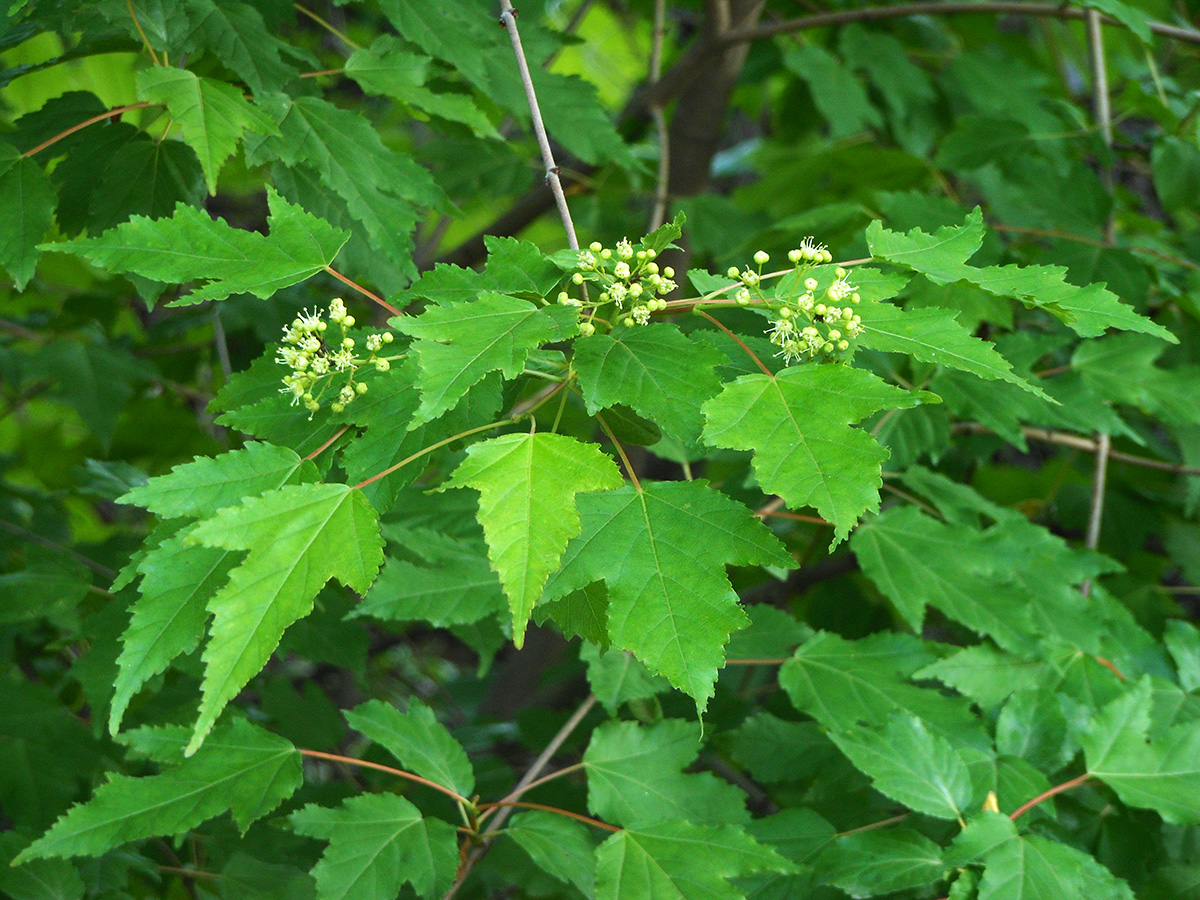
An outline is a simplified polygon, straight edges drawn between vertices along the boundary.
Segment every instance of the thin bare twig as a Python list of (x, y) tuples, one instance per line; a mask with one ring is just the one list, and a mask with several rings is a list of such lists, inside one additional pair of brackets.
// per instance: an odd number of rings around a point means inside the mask
[[(535, 760), (519, 781), (514, 789), (502, 802), (510, 803), (517, 799), (531, 786), (565, 741), (591, 710), (597, 700), (593, 695), (589, 695), (563, 725)], [(488, 837), (500, 829), (511, 814), (513, 806), (503, 806), (490, 820), (479, 836), (482, 843), (471, 852), (461, 865), (455, 882), (445, 894), (441, 900), (452, 900), (475, 866), (487, 852), (489, 845)]]
[(55, 135), (38, 145), (22, 153), (22, 157), (31, 157), (62, 139), (86, 127), (112, 117), (121, 115), (128, 111), (160, 105), (155, 103), (147, 102), (140, 102), (114, 108), (87, 119)]
[[(1104, 508), (1108, 460), (1110, 453), (1110, 436), (1106, 433), (1100, 432), (1097, 439), (1091, 505), (1085, 543), (1088, 549), (1096, 549), (1098, 545)], [(1081, 592), (1086, 597), (1091, 593), (1091, 578), (1084, 580), (1081, 586)]]
[(13, 534), (23, 537), (48, 549), (55, 550), (63, 553), (101, 575), (110, 579), (114, 579), (118, 573), (114, 570), (75, 551), (70, 548), (16, 524), (0, 519), (0, 528), (8, 531)]
[[(1097, 441), (1069, 433), (1045, 429), (1023, 426), (1021, 430), (1026, 437), (1045, 442), (1092, 452), (1097, 452), (1099, 448)], [(1200, 476), (1200, 468), (1157, 460), (1113, 450), (1109, 450), (1106, 456), (1113, 460), (1147, 468), (1189, 476)], [(980, 433), (993, 433), (992, 429), (980, 423), (956, 423), (950, 427), (953, 432)]]
[(516, 13), (510, 0), (502, 0), (501, 22), (509, 34), (531, 114), (532, 124), (546, 170), (546, 182), (554, 196), (571, 249), (578, 250), (579, 244), (559, 175), (560, 169), (554, 159), (538, 104), (527, 60), (524, 53), (516, 23)]
[(465, 805), (470, 805), (470, 801), (450, 788), (410, 772), (392, 767), (368, 761), (322, 751), (298, 748), (297, 752), (304, 756), (337, 762), (347, 765), (374, 769), (424, 785), (448, 796)]
[[(670, 157), (669, 132), (662, 103), (653, 103), (649, 109), (655, 126), (659, 147), (659, 157), (654, 205), (651, 216), (648, 230), (653, 231), (660, 227), (665, 219), (669, 195)], [(663, 43), (665, 34), (665, 0), (655, 0), (653, 32), (650, 67), (650, 86), (657, 84), (661, 77)]]
[[(1086, 18), (1087, 10), (1067, 6), (1025, 2), (940, 2), (918, 2), (822, 13), (730, 31), (718, 40), (722, 45), (768, 38), (801, 30), (894, 18), (905, 18), (929, 15), (976, 14), (1022, 15), (1080, 20)], [(1200, 31), (1169, 25), (1155, 21), (1147, 24), (1152, 33), (1189, 43), (1200, 43)], [(1105, 25), (1124, 27), (1117, 19), (1101, 15), (1098, 20)]]

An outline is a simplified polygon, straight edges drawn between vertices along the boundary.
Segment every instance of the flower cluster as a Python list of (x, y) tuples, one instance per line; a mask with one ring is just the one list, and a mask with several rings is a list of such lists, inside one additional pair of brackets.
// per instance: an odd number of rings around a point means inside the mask
[[(617, 242), (615, 249), (605, 248), (598, 242), (592, 242), (588, 248), (578, 253), (578, 270), (572, 277), (572, 282), (578, 286), (585, 282), (597, 282), (601, 289), (598, 298), (590, 302), (598, 308), (610, 304), (617, 310), (617, 321), (627, 326), (647, 324), (652, 313), (667, 308), (664, 296), (677, 289), (672, 266), (659, 267), (654, 261), (658, 253), (652, 249), (635, 249), (627, 239)], [(558, 302), (563, 305), (582, 306), (582, 302), (563, 291), (558, 296)], [(586, 335), (594, 332), (594, 327), (589, 321), (580, 324), (580, 333)]]
[[(292, 370), (283, 379), (284, 387), (281, 391), (292, 395), (293, 404), (302, 403), (311, 413), (319, 409), (321, 397), (341, 375), (349, 373), (329, 407), (335, 412), (340, 412), (357, 397), (367, 392), (367, 384), (354, 380), (358, 368), (369, 365), (382, 373), (390, 368), (390, 360), (377, 354), (395, 339), (390, 332), (369, 334), (364, 341), (368, 355), (362, 358), (355, 353), (356, 341), (346, 333), (355, 323), (354, 317), (348, 314), (342, 299), (334, 298), (329, 305), (327, 322), (319, 310), (312, 312), (305, 310), (283, 329), (283, 341), (275, 360)], [(329, 327), (330, 323), (339, 327), (340, 338), (332, 338)]]
[[(752, 290), (776, 316), (768, 332), (771, 342), (780, 348), (779, 354), (789, 364), (821, 356), (832, 357), (851, 348), (849, 342), (864, 331), (861, 318), (852, 308), (862, 302), (856, 287), (849, 282), (849, 273), (843, 267), (836, 267), (834, 280), (818, 296), (819, 282), (811, 274), (802, 281), (804, 290), (793, 297), (766, 297), (761, 293), (762, 267), (771, 259), (765, 251), (759, 250), (753, 256), (758, 269), (747, 268), (741, 271), (732, 266), (726, 274), (742, 284), (733, 295), (737, 304), (745, 306), (752, 301)], [(795, 268), (797, 279), (814, 266), (832, 262), (832, 256), (826, 247), (807, 236), (798, 248), (789, 251), (788, 258)]]

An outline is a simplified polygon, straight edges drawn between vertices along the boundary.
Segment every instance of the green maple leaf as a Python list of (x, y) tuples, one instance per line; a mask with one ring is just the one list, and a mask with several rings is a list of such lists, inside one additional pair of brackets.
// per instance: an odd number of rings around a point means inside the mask
[(700, 407), (721, 388), (714, 370), (723, 363), (722, 355), (711, 346), (694, 342), (672, 324), (654, 323), (625, 331), (616, 337), (598, 334), (576, 342), (573, 364), (579, 375), (579, 383), (590, 414), (615, 404), (624, 404), (657, 424), (667, 433), (683, 442), (696, 443), (703, 425)]
[(842, 732), (831, 732), (829, 736), (858, 769), (872, 778), (873, 786), (882, 793), (918, 812), (944, 819), (960, 819), (972, 795), (972, 783), (966, 763), (946, 739), (930, 732), (920, 720), (910, 715), (896, 714), (881, 731), (859, 727)]
[(17, 149), (6, 143), (0, 143), (0, 195), (5, 198), (0, 214), (0, 263), (9, 273), (19, 291), (23, 290), (34, 273), (40, 253), (39, 243), (45, 236), (53, 221), (57, 197), (53, 186), (41, 167), (31, 159), (23, 157)]
[(585, 641), (580, 649), (580, 660), (588, 664), (587, 677), (593, 693), (597, 699), (612, 715), (616, 714), (621, 704), (631, 700), (647, 699), (667, 690), (669, 686), (666, 680), (647, 671), (644, 665), (628, 652), (616, 650), (604, 653), (596, 644)]
[(171, 116), (181, 127), (184, 139), (195, 151), (204, 171), (209, 193), (215, 194), (218, 175), (224, 163), (234, 152), (244, 133), (248, 130), (267, 135), (278, 133), (278, 127), (272, 119), (244, 98), (239, 90), (232, 85), (196, 75), (188, 70), (158, 66), (139, 72), (137, 78), (138, 96), (140, 100), (164, 104)]
[(730, 825), (716, 827), (697, 825), (684, 821), (673, 821), (617, 832), (596, 849), (596, 900), (742, 900), (744, 894), (727, 880), (763, 871), (780, 872), (794, 871), (794, 866), (773, 850), (757, 842), (738, 827)]
[(440, 305), (474, 301), (482, 292), (489, 291), (527, 299), (544, 298), (563, 278), (563, 270), (530, 242), (488, 235), (483, 238), (488, 255), (486, 266), (482, 272), (446, 264), (437, 264), (405, 291), (400, 302), (403, 306), (417, 298), (426, 298)]
[(389, 557), (369, 592), (351, 613), (352, 617), (370, 616), (379, 619), (397, 621), (423, 621), (440, 628), (477, 622), (492, 615), (507, 613), (507, 605), (499, 580), (487, 561), (485, 547), (462, 546), (459, 552), (444, 558), (435, 566), (421, 566)]
[(259, 163), (275, 157), (288, 166), (306, 165), (317, 173), (320, 182), (341, 196), (351, 216), (363, 225), (374, 246), (389, 254), (395, 261), (411, 267), (407, 240), (418, 218), (417, 207), (446, 207), (446, 197), (429, 172), (408, 156), (389, 150), (367, 118), (357, 111), (344, 110), (318, 97), (294, 97), (274, 95), (265, 102), (278, 124), (280, 136), (267, 138), (247, 154), (250, 161)]
[(859, 311), (868, 325), (857, 342), (863, 347), (888, 352), (905, 353), (919, 360), (972, 373), (984, 379), (1006, 381), (1042, 399), (1050, 399), (1042, 389), (1014, 373), (1010, 362), (1001, 355), (990, 342), (974, 337), (956, 321), (957, 314), (944, 309), (934, 308), (902, 309), (892, 304), (868, 302)]
[(1102, 285), (1076, 286), (1065, 281), (1066, 269), (1060, 266), (992, 266), (981, 268), (968, 265), (967, 261), (980, 247), (984, 231), (981, 210), (977, 207), (962, 226), (944, 227), (931, 235), (916, 229), (904, 234), (887, 230), (876, 220), (868, 226), (866, 235), (873, 257), (923, 274), (937, 285), (965, 281), (999, 296), (1014, 297), (1028, 306), (1046, 309), (1085, 338), (1101, 334), (1109, 327), (1152, 334), (1173, 343), (1179, 342), (1167, 329), (1138, 314)]
[(853, 897), (870, 897), (933, 884), (940, 880), (946, 868), (940, 847), (923, 834), (911, 829), (889, 829), (880, 831), (870, 831), (838, 837), (819, 857), (818, 868), (825, 881), (842, 889)]
[[(250, 4), (233, 0), (183, 0), (191, 32), (188, 42), (198, 41), (200, 46), (212, 51), (224, 64), (246, 82), (256, 94), (281, 88), (297, 71), (282, 61), (280, 50), (288, 47), (268, 30), (261, 13)], [(172, 9), (172, 16), (177, 17), (180, 10)]]
[(936, 397), (923, 392), (908, 392), (887, 383), (867, 371), (843, 365), (811, 365), (783, 370), (775, 376), (746, 375), (726, 385), (722, 393), (705, 404), (705, 441), (715, 446), (754, 451), (753, 467), (762, 490), (779, 495), (793, 508), (812, 506), (835, 527), (835, 542), (843, 540), (863, 512), (878, 509), (881, 468), (889, 453), (868, 433), (850, 426), (876, 411), (911, 407)]
[(526, 301), (505, 295), (487, 292), (474, 301), (429, 307), (418, 317), (395, 318), (390, 321), (394, 328), (415, 338), (411, 350), (417, 356), (420, 369), (421, 404), (409, 425), (410, 430), (436, 418), (453, 407), (469, 388), (490, 372), (499, 370), (505, 378), (513, 378), (520, 374), (530, 351), (544, 343), (566, 339), (574, 333), (577, 316), (575, 309), (560, 306), (540, 308)]
[(293, 830), (305, 836), (327, 840), (329, 844), (311, 873), (316, 881), (318, 900), (388, 900), (395, 898), (406, 881), (423, 897), (439, 896), (453, 882), (458, 863), (457, 835), (453, 826), (439, 819), (423, 818), (419, 810), (405, 798), (389, 794), (367, 794), (346, 799), (336, 810), (311, 804), (292, 814), (289, 820)]
[(1081, 738), (1089, 772), (1113, 788), (1122, 801), (1132, 806), (1154, 809), (1168, 822), (1179, 824), (1200, 824), (1200, 722), (1185, 722), (1150, 734), (1151, 684), (1147, 677), (1134, 688), (1105, 707)]
[(213, 220), (204, 211), (179, 203), (172, 218), (153, 220), (137, 216), (97, 237), (42, 246), (47, 249), (79, 256), (113, 273), (131, 273), (174, 284), (200, 280), (206, 283), (177, 301), (176, 305), (223, 299), (235, 293), (249, 293), (265, 299), (281, 288), (303, 281), (330, 264), (350, 235), (286, 202), (273, 189), (268, 188), (270, 235), (230, 227), (221, 219)]
[(161, 672), (179, 655), (191, 652), (199, 645), (209, 613), (207, 604), (242, 557), (243, 553), (186, 544), (188, 531), (164, 541), (144, 556), (136, 567), (143, 577), (139, 590), (142, 596), (132, 605), (130, 622), (122, 637), (122, 649), (117, 661), (118, 670), (109, 716), (109, 730), (115, 734), (130, 700), (149, 679)]
[(892, 508), (857, 531), (850, 544), (864, 571), (914, 630), (921, 630), (926, 603), (978, 632), (992, 637), (1003, 647), (1018, 653), (1031, 650), (1038, 634), (1025, 599), (1009, 585), (998, 585), (997, 580), (1006, 580), (1011, 559), (988, 558), (983, 532), (967, 526), (944, 524), (912, 507)]
[(697, 740), (698, 729), (695, 723), (670, 718), (646, 727), (634, 722), (607, 722), (594, 731), (583, 760), (588, 776), (588, 806), (592, 813), (608, 821), (631, 827), (667, 820), (677, 820), (718, 824), (741, 824), (749, 821), (744, 794), (737, 788), (709, 773), (683, 774), (682, 770), (694, 762), (701, 748)]
[(729, 634), (748, 623), (725, 574), (725, 565), (796, 565), (771, 533), (742, 505), (707, 487), (703, 481), (646, 484), (640, 491), (630, 486), (602, 493), (582, 494), (577, 500), (583, 532), (568, 545), (562, 567), (546, 587), (546, 598), (551, 601), (598, 580), (606, 581), (608, 592), (608, 632), (613, 645), (634, 653), (648, 667), (694, 698), (701, 712), (710, 698)]
[(405, 51), (403, 42), (393, 36), (383, 35), (368, 48), (356, 50), (347, 61), (343, 71), (369, 94), (386, 96), (433, 116), (467, 125), (477, 137), (500, 139), (499, 132), (470, 96), (460, 93), (437, 93), (424, 86), (429, 78), (432, 59)]
[(958, 867), (981, 862), (986, 866), (978, 897), (993, 900), (1007, 900), (1012, 897), (1046, 900), (1062, 897), (1081, 897), (1090, 900), (1134, 900), (1128, 885), (1090, 855), (1068, 845), (1055, 842), (1036, 835), (1018, 835), (1015, 827), (1008, 817), (998, 813), (986, 812), (970, 822), (944, 854), (946, 865)]
[(896, 712), (911, 713), (954, 744), (990, 749), (991, 743), (965, 700), (911, 684), (908, 679), (919, 669), (933, 661), (917, 639), (891, 633), (851, 642), (824, 631), (805, 642), (780, 670), (780, 683), (796, 708), (809, 714), (833, 733), (853, 729), (860, 722), (883, 727)]
[(527, 621), (550, 575), (557, 567), (569, 540), (579, 534), (580, 523), (575, 500), (576, 494), (617, 488), (624, 482), (614, 462), (594, 444), (585, 444), (567, 436), (541, 433), (506, 435), (470, 445), (466, 457), (442, 488), (471, 487), (481, 492), (478, 518), (484, 529), (492, 567), (499, 575), (512, 609), (514, 643), (521, 648)]
[(404, 714), (391, 705), (379, 700), (369, 701), (344, 714), (349, 725), (387, 750), (405, 767), (422, 776), (454, 790), (462, 796), (469, 796), (475, 788), (475, 778), (471, 764), (463, 748), (437, 719), (429, 708), (414, 698), (408, 701), (408, 709)]
[(585, 897), (594, 897), (595, 875), (594, 843), (587, 826), (568, 818), (542, 811), (534, 811), (514, 816), (502, 833), (513, 839), (530, 857), (538, 867), (563, 882), (576, 885)]
[(203, 657), (206, 667), (199, 715), (188, 753), (200, 746), (222, 709), (266, 663), (287, 627), (310, 612), (317, 592), (333, 577), (362, 594), (368, 590), (383, 560), (377, 515), (361, 493), (341, 484), (291, 485), (236, 506), (227, 507), (192, 531), (191, 540), (215, 548), (250, 551), (244, 562), (233, 571), (227, 584), (208, 604), (215, 618)]
[(293, 793), (302, 783), (301, 759), (290, 742), (240, 719), (214, 732), (200, 753), (159, 775), (138, 778), (116, 775), (98, 789), (90, 802), (73, 807), (43, 836), (22, 852), (15, 861), (52, 857), (98, 856), (125, 843), (153, 836), (170, 836), (184, 832), (227, 810), (243, 831)]
[(255, 442), (214, 458), (198, 458), (189, 463), (174, 467), (169, 474), (154, 478), (148, 484), (137, 487), (118, 499), (119, 503), (141, 506), (163, 519), (181, 516), (201, 517), (210, 515), (224, 507), (292, 483), (315, 480), (319, 475), (313, 463), (300, 457), (290, 448)]

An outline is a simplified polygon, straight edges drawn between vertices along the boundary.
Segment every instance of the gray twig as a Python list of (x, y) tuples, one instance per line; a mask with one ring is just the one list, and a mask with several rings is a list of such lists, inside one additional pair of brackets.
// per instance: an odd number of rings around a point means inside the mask
[(571, 249), (579, 250), (578, 241), (559, 175), (559, 168), (554, 159), (540, 111), (527, 60), (523, 48), (516, 23), (516, 13), (510, 0), (501, 0), (501, 21), (510, 36), (520, 75), (530, 110), (534, 131), (546, 170), (546, 182), (554, 196)]

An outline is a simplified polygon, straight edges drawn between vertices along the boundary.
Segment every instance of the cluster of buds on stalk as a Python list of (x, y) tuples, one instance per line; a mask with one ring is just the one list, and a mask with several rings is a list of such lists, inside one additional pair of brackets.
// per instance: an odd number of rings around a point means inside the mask
[[(573, 274), (571, 280), (577, 286), (591, 281), (600, 285), (599, 297), (588, 302), (598, 308), (610, 305), (616, 308), (616, 320), (626, 326), (647, 324), (652, 313), (666, 308), (665, 296), (677, 288), (672, 266), (659, 267), (655, 260), (657, 253), (652, 249), (635, 249), (627, 239), (623, 239), (612, 249), (603, 247), (600, 242), (593, 242), (578, 254), (578, 271)], [(564, 291), (558, 295), (558, 302), (563, 305), (580, 307), (584, 304)], [(591, 335), (595, 329), (591, 322), (585, 321), (578, 326), (581, 335)]]
[[(354, 317), (348, 314), (342, 299), (336, 298), (329, 303), (327, 322), (320, 310), (311, 311), (305, 310), (283, 329), (283, 339), (276, 361), (291, 370), (282, 380), (285, 386), (280, 391), (291, 394), (293, 405), (301, 403), (312, 413), (320, 409), (322, 396), (333, 389), (342, 376), (346, 376), (329, 406), (334, 413), (341, 413), (347, 405), (367, 391), (367, 385), (354, 377), (360, 368), (370, 366), (383, 373), (390, 368), (390, 359), (377, 355), (385, 346), (393, 342), (394, 336), (389, 332), (372, 333), (365, 338), (366, 357), (356, 354), (356, 341), (346, 333), (355, 323)], [(339, 334), (336, 338), (331, 334), (330, 323), (338, 327)]]
[[(853, 308), (862, 302), (857, 288), (849, 282), (850, 273), (840, 266), (835, 269), (835, 280), (818, 294), (819, 281), (810, 275), (802, 280), (803, 291), (792, 297), (764, 297), (759, 289), (762, 266), (769, 261), (769, 255), (760, 249), (753, 255), (758, 270), (748, 268), (742, 271), (730, 267), (727, 276), (742, 283), (733, 296), (739, 305), (749, 305), (753, 290), (776, 316), (767, 332), (771, 342), (780, 348), (778, 354), (791, 364), (820, 357), (833, 358), (850, 349), (851, 341), (865, 330), (860, 316)], [(832, 262), (832, 256), (826, 247), (807, 236), (799, 248), (789, 251), (788, 256), (799, 278), (812, 267)]]

